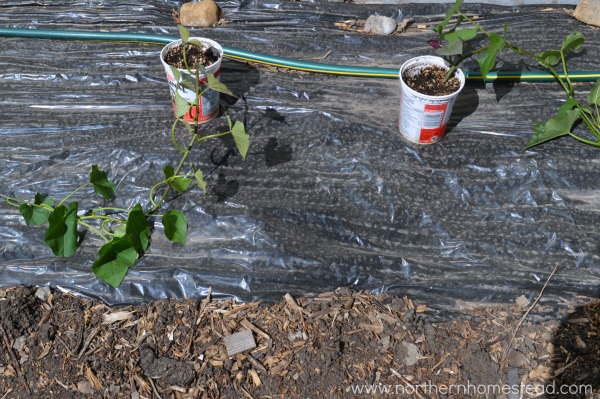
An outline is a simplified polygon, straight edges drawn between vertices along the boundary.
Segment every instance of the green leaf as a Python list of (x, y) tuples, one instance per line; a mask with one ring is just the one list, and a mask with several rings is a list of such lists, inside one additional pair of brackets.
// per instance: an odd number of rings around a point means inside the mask
[(182, 25), (178, 24), (178, 28), (180, 35), (181, 40), (182, 38), (182, 42), (187, 42), (190, 36), (190, 34), (189, 30)]
[(243, 159), (245, 159), (249, 146), (249, 136), (246, 132), (243, 123), (239, 121), (235, 121), (235, 122), (231, 128), (231, 133), (234, 139), (237, 148), (241, 155)]
[(589, 105), (600, 105), (600, 79), (598, 79), (595, 84), (595, 85), (592, 90), (588, 95), (587, 100)]
[(50, 247), (55, 255), (65, 257), (71, 256), (76, 251), (77, 245), (77, 218), (78, 202), (71, 202), (66, 209), (64, 205), (58, 206), (48, 217), (49, 226), (46, 232), (44, 239), (45, 243)]
[(172, 187), (180, 193), (184, 192), (189, 186), (192, 182), (193, 180), (188, 178), (182, 177), (177, 177), (173, 179), (172, 178), (171, 183)]
[(194, 130), (191, 124), (185, 120), (183, 119), (181, 119), (180, 122), (183, 123), (183, 124), (189, 133), (192, 135), (194, 134)]
[(235, 95), (227, 88), (225, 84), (221, 83), (212, 73), (208, 73), (206, 74), (207, 78), (207, 85), (213, 90), (226, 94), (233, 96)]
[(182, 117), (188, 113), (191, 106), (191, 104), (179, 94), (177, 90), (175, 97), (176, 115), (177, 119)]
[(174, 169), (171, 165), (167, 165), (163, 167), (163, 172), (165, 176), (166, 181), (167, 180), (174, 176)]
[(502, 50), (506, 46), (506, 41), (498, 35), (494, 33), (490, 34), (490, 43), (482, 57), (477, 60), (479, 64), (482, 76), (484, 79), (494, 66), (496, 62), (496, 57)]
[(579, 103), (576, 99), (570, 97), (568, 97), (564, 104), (560, 106), (558, 111), (556, 117), (561, 118), (563, 118), (567, 111), (571, 110), (579, 105)]
[(554, 50), (550, 49), (552, 50), (547, 50), (543, 52), (539, 52), (535, 54), (538, 58), (543, 60), (546, 64), (553, 66), (557, 65), (561, 60), (561, 52), (558, 50)]
[(187, 178), (183, 177), (174, 177), (174, 168), (170, 165), (166, 165), (163, 169), (164, 174), (166, 179), (172, 187), (180, 193), (186, 190), (192, 182), (192, 179)]
[(458, 36), (461, 40), (466, 41), (470, 40), (476, 37), (479, 31), (477, 28), (465, 28), (460, 30), (454, 31), (457, 32)]
[(118, 237), (122, 237), (125, 235), (126, 231), (126, 224), (124, 224), (120, 223), (113, 233), (114, 234)]
[(447, 45), (448, 46), (440, 48), (435, 51), (438, 55), (444, 56), (448, 56), (453, 55), (462, 54), (463, 50), (463, 41), (459, 38), (455, 38), (457, 39), (450, 40)]
[(454, 4), (447, 12), (443, 21), (434, 28), (434, 32), (435, 30), (440, 36), (443, 30), (448, 24), (453, 17), (459, 10), (463, 0), (457, 0)]
[(540, 123), (534, 126), (535, 132), (525, 148), (527, 149), (547, 141), (569, 134), (574, 124), (580, 117), (580, 111), (576, 108), (568, 110), (562, 109), (564, 105), (556, 116), (544, 123)]
[(568, 34), (567, 38), (563, 42), (561, 47), (561, 51), (566, 54), (571, 50), (576, 52), (583, 44), (585, 39), (583, 35), (579, 32)]
[(181, 80), (181, 74), (178, 68), (177, 68), (173, 66), (169, 66), (175, 80), (175, 82), (180, 82)]
[(127, 223), (126, 222), (125, 234), (131, 238), (132, 244), (139, 254), (141, 254), (148, 248), (150, 232), (150, 227), (140, 204), (136, 204), (129, 213)]
[(93, 165), (92, 170), (90, 174), (90, 183), (93, 183), (94, 191), (105, 199), (110, 199), (115, 197), (116, 191), (116, 185), (108, 180), (107, 173), (98, 169), (97, 165)]
[(204, 48), (205, 45), (199, 40), (197, 39), (190, 39), (192, 40), (188, 40), (187, 43), (197, 47), (201, 49)]
[(27, 224), (34, 225), (41, 225), (47, 222), (51, 211), (38, 206), (43, 204), (50, 207), (54, 207), (55, 203), (53, 199), (46, 195), (36, 193), (34, 200), (34, 204), (32, 205), (26, 203), (20, 204), (19, 210), (21, 214), (25, 220)]
[(170, 210), (163, 215), (162, 220), (165, 236), (171, 241), (177, 243), (185, 244), (186, 242), (188, 223), (187, 219), (183, 213), (183, 212), (176, 210)]
[(96, 276), (110, 285), (117, 288), (122, 282), (130, 267), (134, 264), (138, 257), (138, 255), (130, 236), (125, 236), (120, 238), (116, 238), (103, 245), (99, 251), (99, 258), (92, 264), (92, 269)]
[(204, 179), (202, 171), (199, 169), (197, 170), (196, 170), (194, 174), (198, 187), (203, 190), (204, 194), (208, 193), (207, 192), (206, 188), (207, 184), (205, 180)]

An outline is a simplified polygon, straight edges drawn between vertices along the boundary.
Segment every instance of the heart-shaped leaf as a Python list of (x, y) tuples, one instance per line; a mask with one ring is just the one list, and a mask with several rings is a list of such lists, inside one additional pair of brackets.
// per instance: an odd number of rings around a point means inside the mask
[(178, 68), (177, 68), (173, 66), (169, 66), (175, 80), (175, 82), (180, 82), (181, 80), (181, 74)]
[(543, 52), (539, 52), (535, 54), (537, 58), (543, 60), (543, 62), (551, 66), (554, 66), (558, 64), (561, 60), (561, 52), (558, 50), (554, 50), (550, 49), (552, 50), (547, 50)]
[(141, 254), (147, 249), (149, 245), (150, 227), (147, 221), (146, 217), (140, 204), (136, 204), (129, 213), (127, 223), (126, 222), (125, 234), (131, 238), (132, 244), (139, 254)]
[(114, 239), (103, 245), (99, 251), (99, 258), (93, 263), (92, 268), (93, 272), (101, 279), (113, 287), (118, 287), (122, 282), (130, 267), (134, 264), (138, 257), (138, 255), (130, 236), (127, 235), (122, 237)]
[(566, 39), (562, 42), (561, 51), (565, 54), (570, 51), (577, 51), (583, 44), (585, 39), (583, 35), (579, 32), (575, 32), (568, 35)]
[(237, 148), (241, 155), (243, 159), (245, 159), (247, 152), (249, 148), (249, 136), (246, 132), (243, 122), (237, 121), (232, 125), (228, 115), (228, 120), (230, 125), (231, 133), (234, 139)]
[(207, 76), (207, 85), (213, 90), (226, 94), (233, 96), (235, 95), (227, 88), (225, 84), (221, 83), (212, 73), (209, 73), (205, 76)]
[(98, 169), (97, 165), (93, 165), (92, 170), (90, 174), (90, 183), (93, 183), (94, 191), (105, 199), (110, 199), (115, 197), (116, 192), (116, 188), (115, 184), (109, 181), (107, 177), (107, 173)]
[(36, 193), (33, 205), (24, 203), (20, 205), (19, 210), (21, 214), (25, 220), (27, 224), (34, 225), (41, 225), (47, 222), (51, 211), (38, 206), (44, 204), (50, 207), (54, 207), (55, 201), (47, 195)]
[(460, 38), (456, 38), (454, 39), (449, 41), (446, 47), (444, 47), (440, 48), (435, 51), (438, 55), (442, 56), (446, 56), (462, 54), (463, 50), (463, 42)]
[(55, 255), (65, 257), (71, 256), (76, 251), (77, 245), (77, 218), (78, 202), (71, 202), (66, 209), (64, 205), (58, 206), (48, 217), (49, 226), (46, 232), (44, 239), (45, 243), (50, 247)]
[(595, 84), (595, 85), (591, 91), (588, 95), (587, 100), (589, 105), (600, 105), (600, 79), (598, 79)]
[(197, 170), (196, 170), (194, 174), (196, 182), (199, 188), (202, 189), (205, 194), (207, 193), (206, 186), (207, 186), (207, 182), (204, 179), (202, 171), (199, 169)]
[(168, 180), (170, 185), (176, 190), (181, 193), (187, 189), (193, 180), (188, 178), (182, 177), (177, 177), (173, 178), (174, 176), (174, 168), (170, 165), (166, 165), (163, 169), (165, 176), (166, 180)]
[(175, 100), (176, 114), (177, 118), (181, 118), (189, 112), (191, 105), (188, 101), (181, 96), (178, 91), (177, 91), (175, 95)]
[(163, 172), (165, 176), (166, 181), (167, 180), (174, 176), (174, 170), (173, 166), (169, 165), (167, 165), (163, 167)]
[(186, 242), (188, 223), (187, 219), (183, 213), (183, 212), (176, 210), (170, 210), (163, 215), (162, 220), (165, 235), (170, 241), (178, 243), (185, 244)]
[(563, 112), (559, 111), (559, 113), (553, 118), (544, 123), (541, 123), (534, 126), (535, 132), (525, 148), (527, 149), (547, 141), (569, 134), (574, 124), (580, 117), (580, 113), (579, 109), (576, 108), (566, 111), (563, 108)]
[(189, 186), (193, 181), (193, 180), (188, 178), (182, 177), (177, 177), (171, 180), (171, 184), (174, 189), (180, 193), (184, 192)]
[(465, 41), (471, 40), (477, 36), (479, 30), (476, 28), (464, 28), (455, 32), (459, 32), (458, 33), (459, 38)]
[(482, 76), (485, 79), (486, 76), (491, 70), (495, 65), (497, 56), (505, 46), (506, 44), (505, 40), (498, 35), (493, 32), (490, 36), (490, 42), (484, 55), (477, 60), (479, 64)]

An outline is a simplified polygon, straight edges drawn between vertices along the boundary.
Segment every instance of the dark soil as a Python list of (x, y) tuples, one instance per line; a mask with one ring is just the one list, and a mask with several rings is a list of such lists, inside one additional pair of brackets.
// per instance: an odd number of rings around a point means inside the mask
[[(186, 44), (186, 60), (191, 69), (197, 69), (198, 65), (205, 67), (210, 66), (218, 60), (219, 56), (218, 52), (211, 47), (201, 48), (191, 44)], [(166, 63), (179, 69), (186, 69), (183, 56), (183, 50), (184, 44), (179, 45), (171, 48), (166, 52), (164, 59)]]
[[(18, 286), (0, 292), (0, 398), (134, 398), (370, 398), (374, 397), (431, 399), (444, 398), (600, 398), (600, 304), (590, 299), (580, 303), (566, 302), (564, 309), (554, 310), (556, 317), (538, 316), (552, 313), (540, 303), (524, 318), (530, 303), (523, 297), (513, 305), (466, 308), (455, 318), (443, 321), (429, 319), (427, 305), (413, 303), (409, 298), (356, 292), (343, 288), (311, 298), (293, 298), (288, 294), (276, 304), (238, 303), (227, 300), (166, 299), (147, 305), (111, 308), (95, 301), (47, 289)], [(539, 395), (533, 390), (585, 383), (595, 393), (583, 394)], [(250, 347), (230, 356), (232, 338), (244, 332), (251, 337)], [(483, 393), (485, 387), (508, 386), (518, 386), (522, 396)]]
[(439, 66), (431, 65), (429, 66), (411, 69), (407, 69), (403, 74), (403, 81), (412, 89), (423, 94), (433, 96), (443, 96), (451, 94), (457, 91), (460, 87), (460, 83), (459, 79), (453, 76), (445, 82), (445, 77), (449, 69)]

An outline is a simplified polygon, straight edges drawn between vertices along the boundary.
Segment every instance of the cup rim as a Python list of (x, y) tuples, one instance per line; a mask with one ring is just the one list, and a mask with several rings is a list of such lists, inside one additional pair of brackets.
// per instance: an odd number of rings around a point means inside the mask
[[(207, 44), (212, 48), (217, 51), (218, 55), (218, 59), (213, 63), (205, 67), (206, 69), (215, 67), (215, 65), (219, 65), (222, 60), (224, 56), (224, 51), (222, 46), (217, 42), (213, 40), (204, 37), (194, 36), (190, 36), (189, 40), (190, 39), (195, 39)], [(178, 45), (182, 43), (182, 39), (177, 39), (172, 41), (165, 45), (161, 51), (160, 56), (161, 61), (165, 67), (173, 67), (164, 61), (164, 56), (169, 49)], [(187, 69), (177, 68), (181, 72), (187, 72)]]
[(427, 95), (414, 90), (407, 85), (404, 81), (403, 76), (404, 71), (409, 67), (416, 64), (424, 64), (422, 65), (432, 64), (442, 66), (449, 67), (449, 62), (439, 56), (426, 55), (422, 56), (412, 57), (403, 63), (399, 70), (399, 78), (402, 90), (407, 90), (412, 94), (425, 99), (431, 99), (444, 100), (452, 98), (458, 95), (464, 87), (466, 79), (463, 72), (460, 68), (456, 68), (455, 74), (460, 83), (460, 87), (454, 92), (450, 94), (442, 96), (437, 96)]

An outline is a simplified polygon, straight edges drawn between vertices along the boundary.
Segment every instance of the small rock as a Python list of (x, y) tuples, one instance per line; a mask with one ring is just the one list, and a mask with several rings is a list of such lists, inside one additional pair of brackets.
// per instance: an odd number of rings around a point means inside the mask
[(417, 363), (420, 357), (420, 352), (419, 354), (418, 348), (415, 344), (407, 342), (408, 341), (402, 341), (402, 345), (406, 348), (406, 355), (404, 359), (404, 364), (407, 366), (412, 366)]
[(45, 286), (37, 289), (35, 293), (35, 296), (42, 301), (46, 301), (49, 297), (51, 293), (51, 291), (49, 287)]
[(89, 381), (79, 381), (77, 384), (77, 388), (79, 392), (85, 395), (90, 395), (94, 394), (95, 391)]
[(121, 387), (117, 385), (113, 384), (111, 384), (109, 388), (109, 392), (114, 395), (120, 393), (121, 389)]
[(381, 340), (381, 345), (383, 350), (387, 350), (390, 346), (391, 341), (391, 337), (389, 335), (385, 335)]
[(27, 338), (26, 335), (22, 335), (15, 340), (12, 347), (19, 352), (23, 351), (24, 348), (26, 343)]
[(376, 15), (372, 15), (367, 19), (365, 24), (364, 31), (368, 33), (373, 33), (383, 35), (388, 35), (395, 31), (397, 24), (395, 20), (389, 17), (382, 16)]
[(217, 4), (212, 0), (204, 0), (197, 2), (189, 2), (182, 5), (179, 12), (179, 23), (185, 26), (210, 27), (220, 20), (220, 10)]
[(508, 357), (507, 362), (508, 360), (508, 365), (515, 368), (519, 368), (527, 363), (527, 358), (525, 355), (518, 351), (511, 351), (509, 356)]

